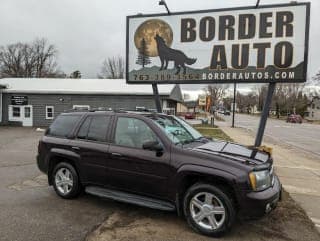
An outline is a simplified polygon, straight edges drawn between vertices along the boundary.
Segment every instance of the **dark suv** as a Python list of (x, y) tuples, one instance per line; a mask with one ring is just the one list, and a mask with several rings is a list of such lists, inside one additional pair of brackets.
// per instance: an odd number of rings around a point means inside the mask
[(37, 161), (39, 169), (48, 175), (49, 184), (53, 186), (57, 194), (64, 198), (74, 198), (82, 191), (102, 197), (163, 210), (176, 210), (178, 214), (184, 216), (192, 228), (204, 234), (214, 236), (220, 235), (230, 229), (237, 215), (254, 216), (260, 216), (271, 211), (276, 205), (281, 196), (281, 185), (277, 177), (273, 172), (273, 160), (269, 154), (254, 148), (246, 147), (238, 144), (206, 138), (184, 121), (174, 116), (145, 112), (133, 112), (94, 111), (90, 112), (65, 113), (58, 116), (39, 142)]

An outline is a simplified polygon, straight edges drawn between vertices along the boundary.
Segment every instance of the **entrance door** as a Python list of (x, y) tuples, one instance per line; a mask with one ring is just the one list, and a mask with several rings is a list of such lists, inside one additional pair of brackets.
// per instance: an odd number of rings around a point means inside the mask
[(21, 107), (23, 108), (22, 112), (23, 116), (23, 121), (22, 119), (23, 126), (33, 126), (33, 110), (31, 105), (27, 105), (29, 106), (25, 106)]
[(9, 105), (9, 116), (8, 120), (11, 121), (21, 122), (22, 124), (22, 126), (33, 126), (33, 110), (32, 105), (21, 105), (23, 106), (15, 105)]

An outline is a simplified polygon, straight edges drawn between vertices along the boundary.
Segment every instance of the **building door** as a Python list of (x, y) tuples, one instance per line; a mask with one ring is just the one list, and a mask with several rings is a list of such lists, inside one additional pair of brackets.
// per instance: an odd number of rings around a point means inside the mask
[(9, 121), (21, 122), (22, 124), (22, 126), (33, 126), (33, 110), (32, 105), (20, 105), (22, 106), (16, 105), (9, 105), (8, 118)]

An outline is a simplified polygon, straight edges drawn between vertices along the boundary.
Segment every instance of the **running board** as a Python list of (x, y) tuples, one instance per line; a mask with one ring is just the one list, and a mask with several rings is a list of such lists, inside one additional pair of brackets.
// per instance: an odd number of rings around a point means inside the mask
[(168, 202), (156, 199), (138, 195), (119, 191), (104, 188), (93, 186), (89, 186), (85, 188), (85, 192), (93, 195), (118, 201), (123, 202), (129, 203), (154, 209), (162, 210), (167, 211), (174, 211), (176, 207), (169, 202)]

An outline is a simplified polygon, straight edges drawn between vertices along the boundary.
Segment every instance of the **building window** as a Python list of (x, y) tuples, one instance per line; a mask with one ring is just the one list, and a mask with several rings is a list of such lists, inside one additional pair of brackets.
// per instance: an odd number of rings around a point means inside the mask
[(46, 106), (46, 119), (53, 119), (54, 117), (54, 107), (52, 106)]
[(312, 104), (312, 107), (310, 108), (315, 109), (315, 104)]
[(31, 107), (24, 107), (24, 110), (25, 114), (24, 112), (25, 118), (30, 118), (31, 116)]
[(13, 117), (20, 117), (20, 107), (13, 107)]

